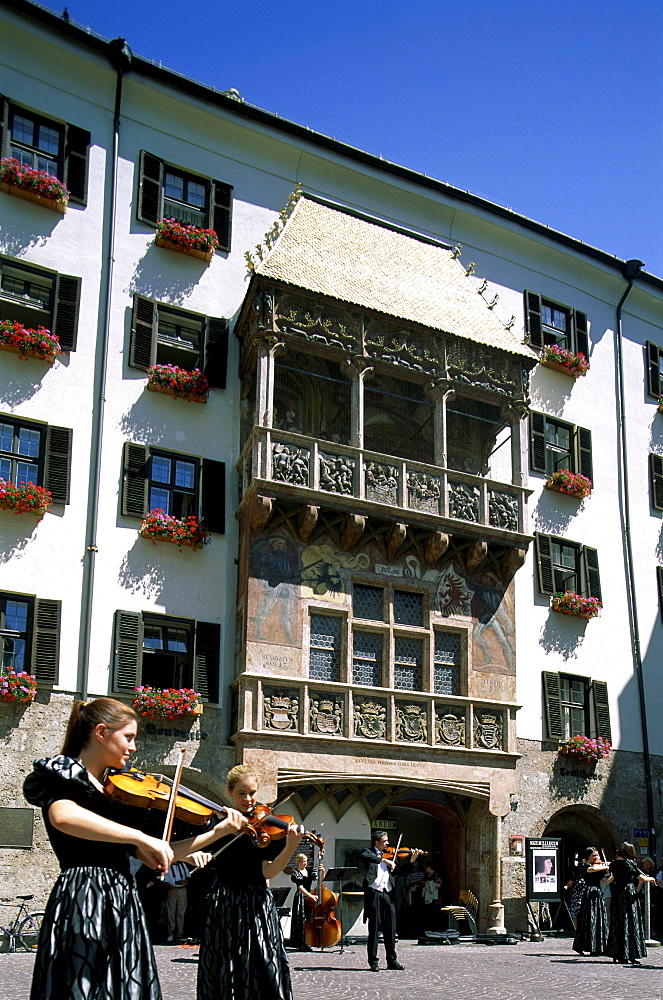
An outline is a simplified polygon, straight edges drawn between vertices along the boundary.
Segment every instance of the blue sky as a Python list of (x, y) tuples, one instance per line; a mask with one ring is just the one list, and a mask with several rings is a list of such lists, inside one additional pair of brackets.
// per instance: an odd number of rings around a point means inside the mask
[(262, 0), (249, 4), (218, 0), (198, 0), (195, 4), (157, 0), (66, 0), (71, 19), (106, 37), (124, 36), (135, 52), (221, 90), (235, 87), (246, 101), (345, 142), (477, 194), (623, 258), (639, 257), (650, 271), (663, 277), (663, 0), (427, 0)]

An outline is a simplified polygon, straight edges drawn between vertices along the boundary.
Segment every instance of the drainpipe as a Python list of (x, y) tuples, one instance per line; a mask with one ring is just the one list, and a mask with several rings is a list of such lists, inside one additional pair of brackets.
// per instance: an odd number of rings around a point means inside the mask
[(122, 37), (108, 42), (108, 58), (116, 73), (116, 80), (111, 169), (107, 183), (108, 193), (105, 217), (107, 264), (103, 278), (103, 289), (99, 305), (103, 312), (103, 322), (98, 334), (97, 367), (95, 374), (95, 406), (93, 404), (88, 507), (86, 530), (86, 553), (83, 565), (83, 576), (78, 664), (77, 697), (87, 699), (89, 673), (89, 657), (96, 558), (99, 496), (108, 352), (113, 276), (115, 233), (115, 211), (117, 191), (117, 175), (119, 152), (120, 117), (123, 77), (130, 68), (132, 59), (131, 50)]
[(618, 429), (619, 454), (621, 465), (620, 490), (620, 503), (623, 527), (623, 542), (626, 573), (627, 594), (633, 663), (638, 689), (643, 749), (643, 757), (649, 840), (648, 852), (652, 857), (656, 857), (656, 840), (652, 784), (651, 760), (649, 747), (644, 680), (642, 664), (631, 534), (629, 475), (626, 424), (622, 330), (622, 307), (644, 263), (634, 258), (623, 264), (623, 273), (628, 285), (616, 308), (616, 326), (615, 349), (617, 375)]

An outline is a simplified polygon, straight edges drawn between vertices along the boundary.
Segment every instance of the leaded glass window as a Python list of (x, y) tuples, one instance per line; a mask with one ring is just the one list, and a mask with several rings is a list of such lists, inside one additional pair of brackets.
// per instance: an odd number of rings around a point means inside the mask
[(312, 614), (310, 618), (310, 641), (309, 678), (317, 680), (335, 682), (340, 681), (340, 654), (341, 620), (332, 616)]
[(394, 620), (396, 624), (421, 627), (423, 624), (423, 594), (396, 590), (395, 589), (393, 597)]
[(445, 695), (455, 695), (460, 694), (460, 636), (456, 633), (441, 631), (435, 631), (434, 658), (434, 693)]
[(367, 620), (380, 621), (384, 620), (383, 601), (384, 588), (360, 584), (353, 585), (353, 614), (355, 618), (359, 618)]
[(406, 690), (422, 690), (423, 639), (411, 637), (396, 636), (394, 646), (394, 684), (397, 689)]
[(357, 630), (353, 634), (353, 665), (352, 680), (354, 684), (378, 687), (382, 685), (382, 672), (383, 638), (381, 634)]

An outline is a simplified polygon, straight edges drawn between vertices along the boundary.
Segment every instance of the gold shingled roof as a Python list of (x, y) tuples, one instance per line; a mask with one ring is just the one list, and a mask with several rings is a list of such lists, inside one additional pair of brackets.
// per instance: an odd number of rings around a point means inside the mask
[(442, 331), (534, 360), (535, 354), (508, 329), (489, 308), (459, 260), (448, 250), (340, 210), (302, 197), (268, 255), (256, 268), (256, 274), (275, 279), (306, 290)]

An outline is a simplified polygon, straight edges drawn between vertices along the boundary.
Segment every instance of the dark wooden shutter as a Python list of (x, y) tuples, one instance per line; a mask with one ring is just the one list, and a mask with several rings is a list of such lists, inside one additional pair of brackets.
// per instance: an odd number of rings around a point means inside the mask
[(141, 613), (117, 610), (115, 614), (113, 683), (113, 690), (119, 692), (131, 692), (139, 684), (142, 661), (143, 637), (143, 625)]
[(658, 566), (656, 567), (659, 596), (660, 609), (662, 620), (663, 618), (663, 566)]
[(137, 204), (137, 219), (149, 225), (156, 226), (161, 217), (162, 209), (161, 204), (162, 200), (163, 162), (158, 158), (143, 150), (140, 154), (139, 171), (139, 186)]
[(76, 350), (80, 299), (81, 278), (58, 274), (55, 280), (55, 300), (53, 316), (53, 328), (51, 332), (58, 336), (60, 345), (63, 350), (72, 351)]
[(661, 352), (659, 347), (655, 344), (648, 341), (646, 347), (647, 353), (648, 375), (648, 390), (650, 394), (658, 398), (661, 394), (661, 385), (659, 361)]
[(208, 377), (210, 388), (225, 389), (227, 379), (228, 337), (229, 324), (227, 319), (206, 317), (205, 332), (204, 374)]
[(611, 730), (609, 705), (607, 684), (602, 681), (592, 681), (592, 692), (594, 704), (594, 711), (596, 726), (596, 735), (605, 739), (611, 742)]
[(197, 622), (195, 637), (194, 687), (205, 699), (215, 703), (219, 701), (219, 672), (220, 650), (220, 625), (215, 623)]
[(589, 340), (587, 318), (585, 313), (578, 310), (574, 310), (575, 351), (584, 354), (586, 358), (589, 358)]
[(543, 336), (541, 316), (541, 296), (530, 291), (525, 291), (525, 320), (526, 338), (532, 347), (539, 348), (543, 347)]
[(663, 510), (663, 458), (657, 454), (650, 453), (649, 458), (652, 495), (652, 504), (655, 509), (659, 510)]
[(4, 96), (0, 95), (0, 157), (5, 157), (9, 156), (10, 147), (9, 138), (9, 102)]
[(88, 169), (88, 161), (90, 141), (90, 132), (73, 125), (67, 125), (65, 136), (65, 159), (64, 182), (70, 192), (70, 200), (85, 205), (87, 201)]
[(530, 467), (532, 471), (546, 473), (546, 439), (545, 435), (546, 427), (546, 419), (544, 415), (536, 412), (530, 412)]
[(146, 446), (125, 441), (123, 452), (123, 479), (121, 511), (123, 515), (143, 519), (148, 512), (149, 488), (148, 470), (149, 450)]
[(541, 593), (553, 596), (555, 594), (554, 577), (552, 557), (552, 541), (549, 535), (539, 533), (535, 533), (539, 586)]
[(575, 434), (576, 467), (575, 471), (588, 478), (593, 481), (592, 445), (591, 440), (591, 431), (581, 427), (575, 427)]
[(225, 464), (216, 460), (202, 459), (201, 488), (201, 521), (210, 531), (223, 534), (225, 530)]
[(214, 180), (211, 186), (211, 214), (210, 227), (216, 231), (220, 251), (231, 251), (232, 225), (233, 186)]
[(61, 613), (61, 601), (36, 598), (34, 604), (34, 614), (31, 659), (31, 671), (39, 682), (50, 685), (58, 683), (59, 652)]
[(145, 370), (153, 364), (155, 349), (157, 318), (157, 310), (155, 301), (135, 293), (133, 304), (129, 357), (129, 366)]
[(602, 599), (598, 560), (598, 554), (596, 549), (584, 546), (582, 550), (582, 555), (584, 566), (585, 586), (587, 593), (582, 595), (597, 598), (600, 602)]
[(66, 504), (70, 503), (70, 477), (72, 446), (72, 430), (67, 428), (48, 426), (46, 436), (44, 480), (44, 487), (50, 491), (54, 502)]
[(543, 672), (543, 689), (548, 739), (563, 739), (563, 731), (560, 684), (558, 674), (551, 672)]

